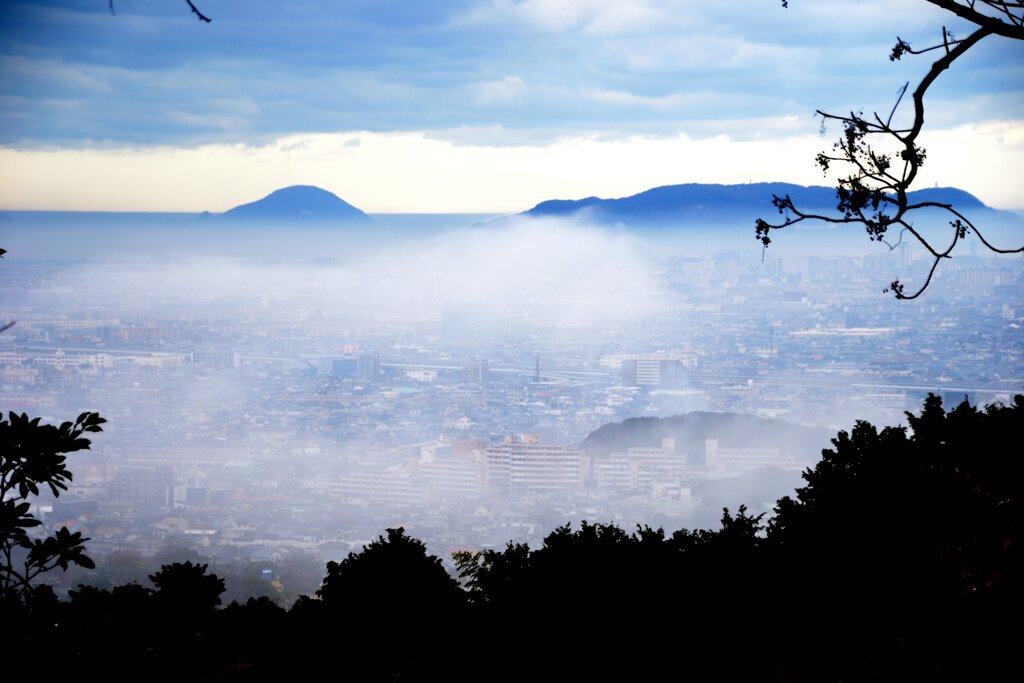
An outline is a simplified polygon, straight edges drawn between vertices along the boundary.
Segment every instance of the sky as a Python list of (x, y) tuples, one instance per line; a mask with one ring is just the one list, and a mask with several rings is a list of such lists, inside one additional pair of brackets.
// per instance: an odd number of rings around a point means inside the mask
[[(520, 212), (545, 199), (626, 196), (655, 186), (686, 182), (738, 183), (768, 181), (827, 184), (812, 159), (838, 136), (834, 126), (822, 133), (814, 110), (889, 112), (903, 83), (917, 84), (936, 53), (891, 62), (888, 57), (897, 36), (921, 48), (935, 43), (943, 25), (964, 36), (971, 26), (922, 0), (792, 0), (784, 10), (777, 0), (750, 0), (725, 3), (684, 0), (277, 0), (195, 0), (212, 23), (200, 23), (183, 0), (113, 0), (90, 0), (31, 2), (0, 2), (0, 210), (223, 211), (287, 185), (317, 184), (369, 213)], [(1018, 169), (1024, 168), (1024, 42), (990, 36), (955, 63), (929, 91), (923, 144), (929, 155), (916, 186), (957, 186), (1000, 208), (1024, 208)]]

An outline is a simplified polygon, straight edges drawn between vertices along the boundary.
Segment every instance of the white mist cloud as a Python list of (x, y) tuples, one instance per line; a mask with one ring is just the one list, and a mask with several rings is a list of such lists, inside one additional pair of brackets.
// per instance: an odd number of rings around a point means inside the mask
[(596, 319), (635, 320), (637, 302), (657, 302), (658, 296), (652, 268), (638, 241), (630, 236), (564, 220), (515, 218), (500, 227), (451, 232), (433, 240), (408, 244), (368, 260), (364, 277), (376, 278), (383, 282), (399, 282), (412, 276), (430, 276), (432, 287), (424, 296), (435, 302), (478, 304), (498, 310), (529, 308), (548, 314), (558, 313), (567, 325), (583, 325)]
[[(387, 242), (357, 258), (332, 266), (194, 256), (179, 251), (172, 261), (160, 261), (161, 254), (132, 253), (128, 262), (118, 262), (116, 252), (106, 254), (115, 262), (87, 263), (77, 270), (69, 270), (58, 286), (69, 287), (80, 297), (96, 306), (114, 308), (127, 297), (141, 299), (143, 310), (177, 309), (204, 306), (213, 310), (263, 302), (270, 318), (298, 304), (331, 312), (353, 304), (368, 305), (384, 317), (436, 320), (445, 306), (464, 306), (484, 316), (519, 316), (566, 328), (635, 324), (662, 303), (654, 268), (645, 247), (633, 236), (565, 220), (514, 218), (497, 225), (447, 232), (429, 238)], [(284, 228), (274, 239), (280, 241), (307, 240), (309, 252), (327, 258), (344, 258), (352, 239), (331, 239), (322, 233), (303, 233)], [(273, 242), (269, 242), (267, 258), (274, 259)]]

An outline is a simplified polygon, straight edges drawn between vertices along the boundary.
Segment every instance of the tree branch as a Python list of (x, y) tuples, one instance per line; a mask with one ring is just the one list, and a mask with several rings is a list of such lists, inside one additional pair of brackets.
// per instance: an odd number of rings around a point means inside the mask
[[(210, 23), (212, 20), (201, 12), (191, 0), (185, 0), (189, 7), (191, 12), (195, 14), (199, 20), (206, 23)], [(108, 6), (112, 15), (116, 15), (114, 4), (114, 0), (108, 0)]]
[[(920, 54), (943, 48), (944, 54), (935, 60), (912, 93), (913, 121), (909, 128), (892, 128), (892, 120), (907, 91), (909, 83), (902, 87), (888, 116), (884, 121), (876, 112), (872, 121), (859, 112), (841, 116), (818, 111), (822, 119), (822, 131), (826, 121), (840, 121), (844, 129), (831, 154), (823, 152), (816, 155), (816, 162), (827, 175), (834, 162), (849, 164), (850, 175), (839, 177), (836, 188), (838, 217), (807, 213), (797, 208), (789, 195), (782, 198), (773, 195), (772, 203), (785, 220), (774, 224), (758, 218), (755, 224), (755, 234), (765, 248), (770, 245), (770, 232), (808, 219), (831, 223), (858, 223), (864, 225), (870, 240), (883, 242), (890, 250), (894, 247), (884, 238), (888, 228), (894, 225), (903, 225), (898, 245), (907, 231), (927, 250), (934, 260), (924, 285), (914, 294), (907, 294), (897, 279), (888, 288), (900, 299), (917, 298), (932, 281), (939, 262), (950, 255), (960, 240), (973, 230), (985, 247), (998, 254), (1023, 253), (1024, 247), (1005, 249), (996, 247), (982, 237), (973, 224), (949, 204), (934, 202), (909, 203), (907, 195), (926, 157), (925, 150), (917, 145), (925, 120), (924, 99), (930, 87), (952, 63), (988, 35), (1001, 35), (1024, 39), (1024, 30), (1020, 25), (1024, 19), (1024, 2), (982, 2), (994, 11), (1004, 13), (1010, 22), (978, 12), (975, 2), (969, 2), (966, 7), (957, 3), (928, 0), (942, 7), (954, 6), (978, 16), (977, 29), (965, 38), (957, 39), (943, 26), (941, 44), (922, 50), (915, 50), (900, 38), (889, 59), (895, 60), (906, 54)], [(922, 208), (944, 209), (952, 215), (953, 240), (945, 249), (936, 248), (906, 220), (909, 213)], [(894, 154), (878, 152), (870, 142), (880, 134), (900, 151)], [(897, 178), (893, 166), (901, 160), (902, 168)]]
[(1022, 9), (1024, 3), (987, 1), (982, 3), (996, 9), (1006, 15), (1007, 20), (987, 15), (975, 9), (973, 5), (964, 5), (952, 0), (926, 0), (932, 4), (951, 12), (983, 28), (987, 28), (992, 33), (1010, 38), (1024, 40), (1024, 17), (1012, 14), (1011, 9)]
[[(982, 39), (993, 33), (991, 29), (982, 27), (960, 42), (948, 53), (932, 64), (931, 68), (919, 84), (912, 95), (915, 111), (915, 120), (910, 132), (904, 141), (911, 142), (919, 135), (924, 122), (924, 96), (926, 92), (939, 75), (951, 65), (960, 56)], [(1020, 38), (1024, 39), (1024, 32)]]
[(202, 13), (200, 11), (191, 0), (185, 0), (189, 7), (192, 13), (193, 13), (197, 16), (199, 20), (206, 23), (210, 23), (212, 20), (208, 17)]

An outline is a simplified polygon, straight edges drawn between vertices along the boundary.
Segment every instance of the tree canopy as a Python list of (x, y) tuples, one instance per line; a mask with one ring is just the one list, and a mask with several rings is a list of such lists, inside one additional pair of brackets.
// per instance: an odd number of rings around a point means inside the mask
[(461, 599), (458, 584), (443, 567), (439, 558), (428, 553), (423, 542), (408, 536), (402, 527), (387, 530), (387, 537), (381, 536), (369, 544), (359, 553), (352, 553), (342, 562), (328, 562), (327, 574), (317, 594), (326, 606), (362, 613), (371, 618), (385, 613), (391, 619), (443, 610)]
[(90, 440), (84, 435), (102, 431), (101, 424), (107, 422), (96, 413), (84, 412), (73, 422), (65, 422), (59, 426), (41, 424), (40, 418), (31, 419), (25, 414), (11, 412), (6, 419), (0, 416), (0, 599), (11, 599), (32, 590), (33, 582), (39, 575), (57, 568), (65, 570), (73, 563), (91, 569), (95, 564), (85, 553), (83, 534), (62, 527), (49, 534), (35, 533), (43, 523), (32, 514), (32, 500), (44, 490), (55, 497), (67, 489), (73, 475), (66, 465), (67, 453), (90, 449)]
[(178, 612), (196, 613), (212, 610), (221, 603), (221, 595), (225, 590), (225, 581), (213, 573), (207, 573), (208, 565), (185, 562), (161, 566), (160, 570), (149, 577), (156, 588), (159, 599), (168, 609)]

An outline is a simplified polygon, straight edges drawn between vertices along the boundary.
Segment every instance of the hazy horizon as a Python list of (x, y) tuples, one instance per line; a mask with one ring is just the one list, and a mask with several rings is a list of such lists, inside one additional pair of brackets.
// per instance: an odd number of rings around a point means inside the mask
[[(787, 9), (767, 0), (737, 9), (669, 0), (447, 0), (428, 4), (299, 2), (204, 3), (213, 23), (201, 24), (179, 3), (116, 2), (116, 16), (102, 0), (19, 1), (0, 8), (0, 169), (0, 205), (12, 209), (219, 212), (292, 184), (317, 184), (370, 213), (507, 213), (524, 210), (545, 199), (625, 196), (661, 185), (694, 182), (784, 181), (810, 185), (823, 181), (813, 160), (841, 130), (834, 124), (823, 137), (813, 112), (891, 111), (903, 83), (919, 81), (931, 63), (927, 56), (889, 61), (897, 36), (917, 47), (939, 43), (942, 25), (960, 36), (970, 25), (919, 0), (796, 2)], [(928, 96), (928, 124), (921, 140), (929, 155), (915, 184), (961, 187), (996, 208), (1021, 209), (1019, 187), (1009, 169), (1024, 166), (1024, 53), (1017, 41), (994, 36), (982, 42), (937, 81)], [(903, 106), (895, 121), (910, 116)]]

